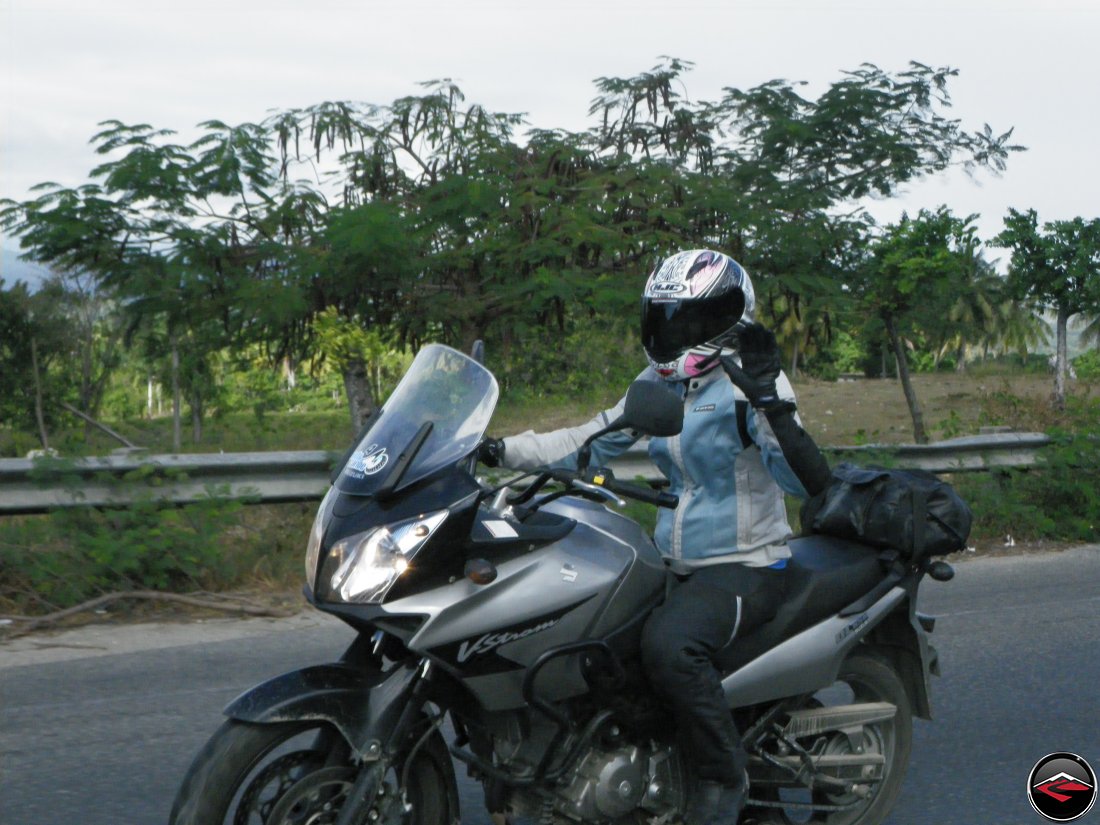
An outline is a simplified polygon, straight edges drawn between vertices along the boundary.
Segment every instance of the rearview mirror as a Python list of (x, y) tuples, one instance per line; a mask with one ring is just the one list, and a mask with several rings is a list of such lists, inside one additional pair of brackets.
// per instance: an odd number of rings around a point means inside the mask
[(636, 381), (628, 388), (621, 421), (626, 427), (640, 431), (648, 436), (669, 437), (677, 435), (681, 432), (683, 424), (683, 399), (670, 387), (664, 383), (652, 381)]
[(582, 473), (587, 469), (591, 455), (591, 445), (598, 438), (610, 432), (633, 428), (648, 436), (669, 437), (677, 435), (681, 432), (683, 423), (683, 401), (677, 393), (664, 384), (652, 381), (636, 381), (629, 387), (625, 398), (623, 414), (607, 426), (589, 436), (578, 451), (578, 468)]

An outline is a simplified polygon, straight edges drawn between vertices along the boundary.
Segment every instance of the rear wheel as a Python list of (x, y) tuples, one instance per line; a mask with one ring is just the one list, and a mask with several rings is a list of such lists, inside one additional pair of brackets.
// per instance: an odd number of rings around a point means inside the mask
[[(784, 808), (759, 808), (751, 813), (754, 820), (769, 825), (797, 825), (801, 823), (827, 825), (876, 825), (884, 820), (896, 801), (907, 770), (912, 741), (912, 712), (908, 695), (898, 674), (887, 661), (868, 652), (860, 652), (851, 656), (842, 667), (836, 684), (814, 696), (810, 701), (823, 706), (864, 703), (887, 702), (897, 707), (893, 719), (864, 725), (862, 736), (854, 739), (838, 731), (799, 741), (799, 745), (814, 754), (843, 755), (866, 754), (881, 755), (883, 762), (882, 780), (868, 784), (869, 792), (860, 793), (842, 788), (784, 788), (754, 797), (790, 805)], [(838, 807), (843, 809), (828, 812), (807, 810), (810, 805)]]
[[(231, 720), (223, 724), (196, 757), (178, 793), (170, 819), (172, 825), (332, 825), (335, 821), (359, 772), (342, 737), (332, 727), (314, 722), (258, 725)], [(382, 825), (449, 825), (458, 818), (453, 771), (446, 750), (436, 732), (415, 754), (407, 769), (403, 759), (378, 782), (377, 800), (369, 812), (370, 821)]]

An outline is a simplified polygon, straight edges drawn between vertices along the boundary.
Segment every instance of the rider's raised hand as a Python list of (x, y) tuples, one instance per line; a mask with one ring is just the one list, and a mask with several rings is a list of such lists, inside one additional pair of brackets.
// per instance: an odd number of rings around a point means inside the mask
[(767, 408), (779, 403), (776, 381), (781, 371), (780, 354), (774, 333), (757, 322), (746, 326), (738, 334), (739, 340), (740, 366), (733, 356), (723, 356), (718, 360), (733, 383), (744, 392), (750, 403), (757, 408)]

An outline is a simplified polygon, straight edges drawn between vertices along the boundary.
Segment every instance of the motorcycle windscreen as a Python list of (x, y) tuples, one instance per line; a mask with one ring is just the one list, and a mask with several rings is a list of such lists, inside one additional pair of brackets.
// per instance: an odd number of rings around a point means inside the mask
[(497, 381), (485, 367), (463, 354), (447, 346), (432, 343), (421, 349), (410, 367), (348, 459), (335, 484), (339, 491), (353, 495), (370, 495), (383, 486), (398, 463), (400, 455), (412, 447), (424, 425), (430, 423), (430, 430), (401, 477), (401, 486), (413, 483), (468, 456), (476, 449), (488, 426), (499, 395)]

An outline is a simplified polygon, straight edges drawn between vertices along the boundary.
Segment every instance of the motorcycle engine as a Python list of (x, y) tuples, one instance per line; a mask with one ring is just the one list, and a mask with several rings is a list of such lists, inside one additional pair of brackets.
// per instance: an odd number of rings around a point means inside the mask
[[(639, 808), (656, 815), (679, 810), (684, 797), (683, 774), (678, 757), (670, 747), (653, 743), (643, 745), (627, 741), (616, 726), (609, 724), (574, 767), (572, 774), (552, 787), (554, 812), (572, 821), (598, 822), (619, 818)], [(541, 760), (553, 737), (554, 727), (536, 716), (520, 720), (513, 716), (513, 724), (506, 725), (507, 733), (498, 726), (494, 737), (498, 764), (518, 773), (531, 774)], [(518, 813), (537, 816), (544, 811), (545, 797), (529, 792), (516, 790), (511, 799), (511, 805)], [(567, 740), (562, 752), (568, 752), (573, 744)], [(519, 732), (525, 728), (526, 737)]]
[(656, 749), (625, 744), (612, 750), (593, 749), (582, 759), (570, 784), (562, 792), (557, 809), (571, 819), (587, 821), (620, 818), (639, 807), (657, 815), (680, 807), (682, 780), (674, 757), (669, 748)]

